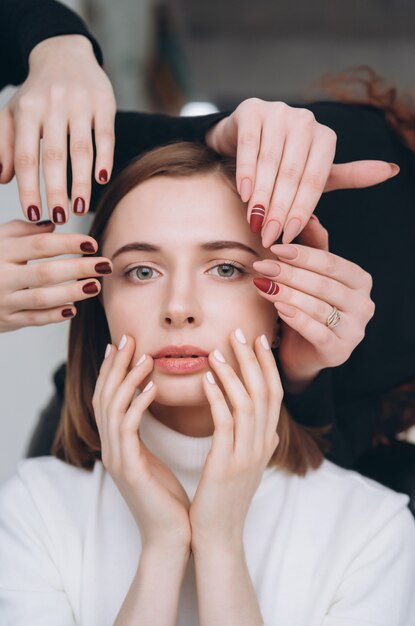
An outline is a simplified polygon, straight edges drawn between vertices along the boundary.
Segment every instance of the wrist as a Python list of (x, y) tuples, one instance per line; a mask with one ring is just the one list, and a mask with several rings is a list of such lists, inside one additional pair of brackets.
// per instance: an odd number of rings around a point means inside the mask
[(31, 51), (28, 58), (29, 68), (37, 64), (43, 64), (53, 57), (49, 55), (63, 54), (67, 54), (72, 57), (81, 55), (84, 58), (91, 58), (97, 63), (92, 44), (88, 38), (82, 35), (58, 35), (60, 36), (51, 37), (42, 41), (35, 46)]

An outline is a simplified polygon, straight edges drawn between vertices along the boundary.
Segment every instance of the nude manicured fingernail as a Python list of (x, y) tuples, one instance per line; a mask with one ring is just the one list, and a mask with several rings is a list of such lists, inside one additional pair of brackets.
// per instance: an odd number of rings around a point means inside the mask
[(62, 224), (66, 222), (66, 218), (64, 209), (62, 207), (58, 206), (54, 208), (52, 212), (53, 218), (53, 222), (56, 224)]
[(389, 163), (391, 169), (392, 175), (393, 176), (397, 175), (399, 172), (400, 171), (400, 167), (396, 164), (392, 163)]
[(90, 295), (90, 294), (94, 294), (98, 293), (99, 289), (96, 283), (94, 282), (90, 282), (85, 284), (84, 284), (82, 288), (83, 292)]
[(241, 198), (243, 202), (248, 202), (249, 199), (252, 193), (252, 183), (250, 179), (248, 178), (244, 178), (241, 183), (240, 194)]
[(27, 210), (28, 219), (32, 222), (37, 222), (40, 218), (40, 212), (38, 207), (34, 205), (30, 205)]
[(209, 370), (206, 374), (206, 377), (210, 384), (216, 384), (215, 380), (211, 372)]
[(213, 353), (214, 358), (219, 362), (224, 363), (227, 361), (225, 359), (221, 352), (217, 349), (215, 349)]
[(236, 338), (238, 342), (242, 344), (246, 344), (246, 339), (243, 332), (240, 328), (237, 328), (234, 333)]
[(3, 170), (3, 166), (1, 162), (0, 165), (0, 178)]
[(279, 286), (271, 280), (264, 278), (254, 278), (253, 281), (256, 287), (268, 295), (274, 296), (274, 295), (278, 294), (279, 290)]
[(112, 345), (108, 343), (105, 352), (104, 359), (108, 358), (111, 353), (112, 349)]
[(279, 221), (272, 219), (267, 222), (264, 231), (262, 235), (262, 243), (263, 247), (267, 248), (277, 240), (281, 232), (281, 225)]
[(154, 384), (153, 381), (150, 381), (143, 390), (142, 393), (144, 393), (148, 391), (152, 388)]
[(135, 366), (138, 366), (145, 361), (146, 357), (146, 356), (147, 355), (143, 354), (136, 363)]
[(287, 225), (284, 229), (283, 238), (283, 243), (289, 243), (300, 233), (302, 226), (301, 222), (298, 218), (294, 218), (289, 221)]
[(127, 338), (126, 335), (123, 335), (120, 341), (118, 346), (118, 350), (122, 350), (125, 346), (127, 342)]
[(85, 212), (85, 202), (83, 198), (79, 197), (75, 199), (73, 206), (73, 210), (75, 214), (81, 214)]
[(266, 350), (270, 350), (270, 346), (266, 336), (261, 334), (260, 341), (262, 345)]
[(284, 244), (281, 244), (274, 246), (272, 251), (279, 257), (286, 259), (291, 260), (295, 259), (298, 255), (298, 249), (294, 245)]
[(264, 219), (265, 213), (265, 208), (261, 205), (256, 205), (251, 209), (250, 224), (250, 228), (253, 233), (257, 233), (261, 230)]
[(289, 317), (294, 317), (296, 312), (296, 309), (292, 306), (285, 303), (279, 302), (275, 303), (278, 312), (283, 314), (284, 316)]

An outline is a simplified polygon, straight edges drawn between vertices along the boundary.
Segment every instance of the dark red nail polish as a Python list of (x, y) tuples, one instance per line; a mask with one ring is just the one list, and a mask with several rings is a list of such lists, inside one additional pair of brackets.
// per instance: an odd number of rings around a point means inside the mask
[(95, 272), (99, 274), (108, 274), (112, 273), (111, 265), (107, 262), (100, 262), (95, 265)]
[(40, 218), (40, 212), (37, 206), (34, 205), (30, 205), (27, 210), (28, 218), (31, 222), (37, 222)]
[(61, 313), (64, 318), (74, 317), (74, 313), (73, 310), (68, 308), (68, 309), (61, 310), (63, 311)]
[(264, 278), (254, 278), (253, 281), (256, 287), (268, 295), (272, 295), (272, 296), (276, 295), (279, 291), (279, 286), (271, 280)]
[(82, 197), (77, 197), (79, 198), (76, 198), (73, 205), (73, 209), (75, 214), (81, 214), (85, 212), (85, 202)]
[(80, 244), (80, 250), (86, 253), (94, 253), (95, 251), (95, 249), (92, 243), (88, 241), (86, 241)]
[(87, 294), (94, 294), (98, 293), (99, 290), (97, 284), (94, 282), (88, 282), (90, 283), (86, 283), (82, 288), (83, 292)]
[(53, 222), (49, 220), (44, 220), (36, 223), (37, 226), (49, 226), (53, 224)]
[(261, 205), (255, 205), (251, 212), (250, 223), (250, 227), (252, 232), (257, 233), (260, 231), (264, 220), (265, 212), (265, 208)]
[(0, 178), (3, 170), (3, 166), (1, 162), (0, 165)]
[(108, 178), (108, 174), (106, 170), (105, 169), (101, 169), (99, 173), (99, 181), (102, 182), (107, 182)]
[(65, 212), (63, 208), (59, 206), (58, 206), (53, 209), (53, 220), (55, 224), (62, 224), (66, 222)]

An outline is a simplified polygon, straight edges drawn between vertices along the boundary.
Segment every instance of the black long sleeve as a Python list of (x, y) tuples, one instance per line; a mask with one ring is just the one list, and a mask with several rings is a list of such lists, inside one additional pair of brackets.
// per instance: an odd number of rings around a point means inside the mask
[(8, 85), (20, 85), (28, 75), (28, 58), (31, 51), (37, 44), (48, 38), (61, 35), (78, 34), (87, 37), (92, 43), (97, 60), (102, 65), (103, 59), (100, 47), (79, 16), (68, 8), (55, 0), (0, 0), (0, 90)]

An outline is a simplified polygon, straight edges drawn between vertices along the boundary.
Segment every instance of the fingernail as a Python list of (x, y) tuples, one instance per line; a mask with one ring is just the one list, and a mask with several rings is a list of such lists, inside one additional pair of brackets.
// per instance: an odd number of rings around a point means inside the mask
[(103, 169), (99, 171), (99, 181), (102, 182), (107, 182), (108, 178), (108, 174), (106, 170), (104, 169)]
[(142, 393), (144, 393), (148, 391), (152, 388), (154, 383), (152, 382), (154, 381), (150, 381), (143, 390)]
[(292, 218), (288, 223), (284, 230), (283, 239), (283, 243), (289, 243), (298, 235), (301, 230), (302, 225), (301, 222), (298, 218)]
[(82, 197), (77, 197), (79, 198), (76, 198), (73, 205), (73, 209), (75, 214), (80, 214), (84, 213), (85, 209), (85, 202)]
[(396, 164), (392, 163), (389, 163), (391, 169), (392, 175), (393, 176), (397, 175), (399, 172), (400, 171), (400, 167)]
[(248, 178), (244, 178), (241, 183), (240, 194), (241, 198), (243, 202), (248, 202), (249, 199), (252, 193), (252, 183), (250, 179)]
[(136, 363), (135, 366), (138, 366), (145, 361), (146, 357), (146, 356), (147, 355), (143, 354)]
[(217, 384), (215, 382), (215, 380), (211, 372), (209, 370), (206, 374), (206, 377), (209, 382), (209, 383), (213, 384)]
[(218, 361), (222, 363), (225, 363), (226, 361), (224, 357), (221, 352), (217, 349), (215, 349), (213, 353), (214, 358)]
[(279, 286), (275, 283), (268, 279), (264, 278), (254, 278), (253, 281), (256, 287), (268, 295), (275, 296), (279, 291)]
[(260, 341), (262, 345), (266, 350), (270, 350), (270, 346), (266, 336), (261, 334)]
[(87, 294), (94, 294), (98, 293), (99, 290), (97, 284), (94, 282), (88, 282), (90, 283), (86, 283), (82, 288), (83, 292)]
[(251, 211), (250, 222), (250, 228), (253, 233), (258, 233), (261, 229), (264, 220), (265, 212), (265, 208), (261, 205), (255, 205)]
[(240, 328), (237, 328), (234, 333), (236, 338), (238, 342), (242, 344), (246, 344), (246, 339), (243, 332)]
[(112, 269), (109, 263), (107, 262), (101, 262), (96, 264), (94, 268), (96, 273), (103, 274), (108, 274), (112, 273)]
[(61, 315), (65, 318), (73, 317), (74, 315), (74, 313), (72, 309), (67, 308), (67, 309), (62, 310)]
[(295, 308), (285, 303), (280, 302), (276, 302), (275, 304), (278, 312), (283, 314), (284, 316), (289, 317), (294, 317), (296, 312)]
[(63, 208), (59, 206), (58, 206), (53, 209), (53, 220), (55, 224), (62, 224), (66, 222), (65, 212)]
[(291, 260), (295, 259), (298, 255), (298, 249), (294, 245), (284, 244), (277, 244), (273, 249), (273, 251), (277, 256), (282, 258)]
[(39, 226), (49, 226), (53, 224), (53, 222), (49, 220), (42, 220), (44, 221), (37, 222), (36, 225)]
[(1, 162), (0, 165), (0, 178), (3, 170), (3, 166)]
[(111, 344), (107, 344), (105, 352), (104, 359), (107, 359), (111, 353), (112, 349), (112, 345)]
[(93, 244), (91, 242), (87, 241), (80, 243), (80, 250), (86, 253), (93, 253), (95, 252), (95, 248)]
[(127, 342), (127, 338), (125, 334), (124, 334), (121, 339), (118, 346), (118, 350), (122, 350), (125, 346)]
[(262, 243), (263, 247), (267, 248), (277, 240), (280, 234), (281, 230), (281, 225), (279, 221), (272, 219), (267, 222), (264, 231), (262, 235)]
[(277, 262), (270, 260), (263, 260), (259, 261), (255, 261), (253, 264), (253, 268), (260, 273), (268, 276), (275, 277), (279, 275), (281, 271), (281, 266)]
[(37, 222), (40, 218), (40, 212), (37, 206), (34, 205), (30, 205), (27, 210), (28, 218), (31, 222)]

